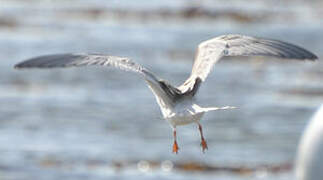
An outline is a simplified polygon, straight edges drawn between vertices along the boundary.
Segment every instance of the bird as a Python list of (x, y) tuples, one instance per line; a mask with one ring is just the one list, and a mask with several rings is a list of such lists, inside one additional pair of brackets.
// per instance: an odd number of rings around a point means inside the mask
[(198, 46), (193, 64), (192, 70), (188, 78), (181, 85), (177, 86), (172, 85), (167, 81), (160, 78), (151, 71), (127, 57), (114, 56), (105, 54), (94, 54), (74, 53), (45, 55), (32, 58), (19, 63), (13, 67), (17, 69), (34, 68), (56, 68), (75, 67), (95, 65), (113, 67), (121, 70), (133, 72), (141, 76), (153, 93), (158, 104), (163, 117), (171, 126), (173, 134), (173, 139), (172, 152), (177, 154), (179, 150), (176, 133), (177, 126), (186, 125), (194, 122), (198, 128), (200, 136), (200, 144), (203, 153), (209, 148), (203, 134), (202, 126), (200, 122), (203, 115), (207, 112), (222, 110), (227, 110), (237, 108), (233, 106), (215, 107), (203, 107), (197, 104), (196, 95), (201, 85), (207, 78), (213, 67), (223, 56), (267, 56), (285, 59), (308, 60), (316, 60), (317, 56), (309, 51), (296, 45), (278, 40), (262, 38), (237, 34), (226, 34), (201, 42)]
[(322, 104), (310, 121), (304, 131), (299, 144), (295, 166), (295, 171), (297, 180), (321, 180), (323, 176), (323, 170), (322, 172), (323, 162), (323, 155), (322, 157), (323, 149), (323, 104)]

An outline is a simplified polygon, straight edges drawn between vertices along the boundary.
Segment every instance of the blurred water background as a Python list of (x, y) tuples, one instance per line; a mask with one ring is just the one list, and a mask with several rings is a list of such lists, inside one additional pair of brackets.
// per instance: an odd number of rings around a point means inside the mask
[(155, 72), (161, 77), (177, 85), (183, 82), (189, 75), (196, 47), (199, 42), (222, 34), (236, 33), (273, 38), (297, 44), (315, 52), (319, 57), (323, 55), (323, 1), (317, 0), (275, 1), (241, 0), (165, 0), (161, 1), (125, 0), (0, 0), (0, 179), (8, 180), (25, 179), (166, 179), (202, 179), (237, 180), (257, 179), (272, 180), (288, 180), (293, 179), (292, 167), (298, 141), (305, 124), (323, 99), (323, 61), (310, 62), (289, 61), (258, 57), (248, 58), (227, 58), (216, 65), (212, 73), (199, 91), (200, 104), (221, 106), (230, 105), (240, 107), (236, 110), (215, 112), (204, 115), (202, 122), (209, 149), (204, 155), (199, 148), (199, 134), (195, 125), (179, 127), (178, 132), (180, 151), (178, 155), (171, 154), (172, 136), (171, 128), (161, 117), (158, 105), (150, 91), (139, 77), (112, 69), (96, 67), (68, 69), (17, 71), (12, 68), (15, 63), (30, 57), (54, 53), (81, 52), (93, 52), (130, 57)]

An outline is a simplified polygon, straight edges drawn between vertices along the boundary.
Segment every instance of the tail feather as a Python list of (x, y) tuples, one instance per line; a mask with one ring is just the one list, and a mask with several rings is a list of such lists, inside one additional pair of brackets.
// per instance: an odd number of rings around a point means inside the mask
[(236, 109), (236, 107), (232, 106), (225, 106), (223, 107), (211, 107), (203, 108), (203, 109), (205, 112), (219, 110), (225, 110), (232, 109)]

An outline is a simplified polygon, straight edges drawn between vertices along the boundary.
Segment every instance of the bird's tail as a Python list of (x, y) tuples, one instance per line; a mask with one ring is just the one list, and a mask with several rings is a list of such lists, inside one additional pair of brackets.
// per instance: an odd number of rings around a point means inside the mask
[(203, 109), (205, 112), (219, 110), (225, 110), (232, 109), (236, 109), (236, 107), (232, 106), (225, 106), (223, 107), (211, 107), (203, 108)]

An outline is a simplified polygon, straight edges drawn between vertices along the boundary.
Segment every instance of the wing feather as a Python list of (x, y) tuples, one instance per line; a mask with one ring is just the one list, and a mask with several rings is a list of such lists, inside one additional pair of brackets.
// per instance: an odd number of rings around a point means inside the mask
[(124, 57), (110, 56), (94, 54), (56, 54), (52, 55), (48, 55), (36, 57), (22, 62), (14, 66), (18, 69), (25, 68), (53, 68), (66, 67), (89, 66), (93, 65), (110, 66), (115, 67), (127, 71), (131, 71), (135, 72), (142, 73), (143, 67), (127, 58)]
[(286, 59), (309, 60), (316, 60), (317, 56), (302, 47), (278, 40), (259, 38), (248, 36), (230, 34), (228, 35), (223, 35), (203, 42), (199, 44), (196, 54), (195, 59), (192, 70), (191, 75), (182, 85), (178, 87), (181, 91), (191, 90), (194, 86), (197, 77), (204, 81), (212, 69), (215, 63), (219, 60), (224, 56), (268, 56)]
[(161, 85), (162, 80), (161, 80), (151, 72), (137, 63), (125, 57), (111, 56), (95, 54), (55, 54), (53, 55), (48, 55), (36, 57), (22, 62), (15, 65), (14, 67), (18, 69), (31, 68), (56, 68), (71, 67), (90, 66), (94, 65), (107, 66), (114, 67), (125, 71), (129, 71), (137, 73), (143, 76), (149, 87), (153, 92), (157, 100), (158, 104), (162, 107), (168, 107), (172, 105), (172, 100), (165, 91)]
[(192, 74), (199, 77), (204, 81), (213, 66), (222, 56), (269, 56), (286, 59), (309, 60), (313, 60), (317, 59), (317, 56), (305, 49), (296, 45), (281, 41), (277, 40), (259, 38), (247, 36), (239, 35), (223, 35), (207, 41), (203, 42), (199, 45), (193, 69)]

